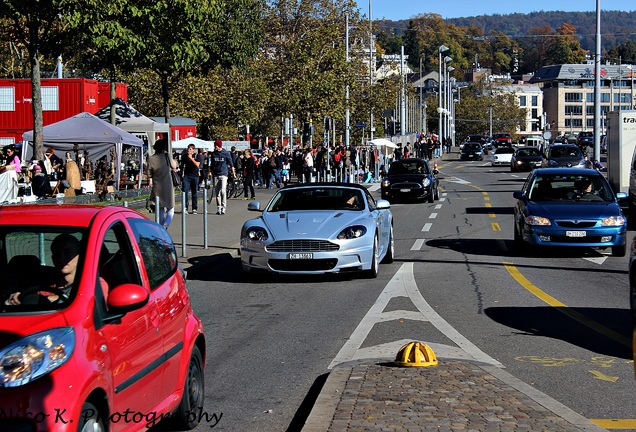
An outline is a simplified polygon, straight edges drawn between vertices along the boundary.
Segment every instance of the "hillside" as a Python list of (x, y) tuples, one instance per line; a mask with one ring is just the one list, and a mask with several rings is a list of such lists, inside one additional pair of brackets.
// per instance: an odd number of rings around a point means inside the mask
[[(522, 38), (527, 34), (529, 29), (546, 25), (555, 28), (564, 23), (572, 24), (576, 29), (581, 45), (584, 49), (593, 51), (595, 46), (596, 20), (596, 12), (580, 12), (542, 11), (525, 14), (518, 13), (503, 15), (485, 15), (472, 17), (448, 19), (444, 21), (463, 27), (473, 26), (483, 29), (486, 35), (492, 30), (500, 31), (514, 38)], [(606, 51), (630, 40), (636, 41), (636, 11), (629, 12), (621, 11), (601, 11), (602, 50)], [(386, 20), (377, 22), (377, 27), (379, 31), (393, 29), (397, 34), (401, 33), (407, 28), (409, 20), (392, 21)]]

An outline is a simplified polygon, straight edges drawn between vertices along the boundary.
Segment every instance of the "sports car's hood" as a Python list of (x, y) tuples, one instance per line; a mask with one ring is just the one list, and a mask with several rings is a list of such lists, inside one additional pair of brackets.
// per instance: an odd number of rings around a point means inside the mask
[(566, 202), (536, 202), (530, 201), (528, 204), (528, 209), (531, 214), (543, 216), (553, 219), (570, 219), (591, 220), (598, 219), (603, 217), (616, 216), (620, 214), (620, 209), (617, 203), (613, 202), (582, 202), (578, 203)]
[(304, 238), (311, 239), (326, 239), (338, 234), (341, 230), (353, 224), (360, 219), (365, 212), (337, 210), (338, 211), (294, 211), (275, 213), (263, 213), (263, 220), (269, 230), (273, 235), (275, 240)]

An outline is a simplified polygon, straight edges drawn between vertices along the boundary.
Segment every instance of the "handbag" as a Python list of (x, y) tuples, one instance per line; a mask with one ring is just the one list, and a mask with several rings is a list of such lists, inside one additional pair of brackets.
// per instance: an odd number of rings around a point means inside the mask
[(182, 180), (180, 174), (173, 170), (173, 169), (169, 161), (167, 153), (165, 156), (166, 158), (166, 162), (171, 174), (172, 183), (175, 188), (181, 189), (182, 185)]

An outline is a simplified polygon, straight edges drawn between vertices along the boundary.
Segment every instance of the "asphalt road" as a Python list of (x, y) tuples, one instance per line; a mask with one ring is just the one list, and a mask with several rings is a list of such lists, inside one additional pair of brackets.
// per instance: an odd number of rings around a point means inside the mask
[[(631, 325), (628, 313), (627, 259), (592, 250), (557, 250), (531, 254), (512, 245), (512, 191), (520, 188), (526, 174), (514, 174), (504, 167), (492, 168), (485, 162), (446, 161), (440, 164), (442, 193), (440, 202), (395, 204), (391, 207), (395, 218), (396, 259), (393, 264), (381, 266), (379, 278), (371, 280), (347, 276), (281, 278), (270, 277), (248, 282), (242, 278), (236, 250), (241, 222), (255, 215), (246, 211), (245, 201), (231, 201), (227, 216), (208, 215), (210, 256), (195, 256), (189, 261), (197, 265), (187, 274), (194, 307), (205, 323), (208, 340), (206, 375), (206, 412), (209, 418), (195, 430), (254, 431), (300, 431), (330, 368), (336, 363), (364, 358), (390, 358), (403, 340), (419, 340), (433, 345), (439, 357), (468, 356), (504, 366), (508, 372), (606, 428), (608, 424), (636, 429), (633, 396), (636, 389), (630, 353)], [(180, 245), (181, 233), (180, 214), (169, 231)], [(202, 242), (202, 233), (187, 230), (187, 243)], [(377, 308), (395, 313), (396, 320), (381, 320)], [(401, 294), (404, 289), (421, 296), (421, 301), (410, 301)], [(436, 317), (433, 323), (418, 319), (418, 313)], [(257, 195), (266, 199), (273, 191), (257, 190)]]

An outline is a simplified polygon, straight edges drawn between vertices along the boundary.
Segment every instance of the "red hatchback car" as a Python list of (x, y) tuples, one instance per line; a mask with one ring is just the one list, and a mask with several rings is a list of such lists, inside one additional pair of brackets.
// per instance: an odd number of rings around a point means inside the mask
[(193, 429), (202, 417), (204, 394), (205, 339), (202, 323), (192, 310), (184, 276), (171, 237), (164, 228), (133, 210), (122, 207), (35, 205), (0, 207), (0, 263), (2, 278), (0, 285), (0, 431), (121, 431), (144, 430), (167, 418), (179, 429)]

